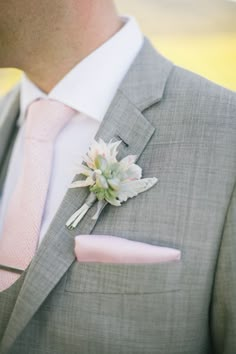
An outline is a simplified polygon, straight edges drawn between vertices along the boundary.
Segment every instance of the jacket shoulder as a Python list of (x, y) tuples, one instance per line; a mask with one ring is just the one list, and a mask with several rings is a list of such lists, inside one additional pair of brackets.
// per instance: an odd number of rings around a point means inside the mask
[(20, 84), (18, 84), (12, 88), (7, 94), (1, 97), (0, 98), (0, 127), (4, 122), (5, 120), (8, 115), (8, 112), (13, 112), (13, 114), (17, 114), (18, 110), (19, 112), (20, 91)]
[(232, 107), (232, 109), (235, 113), (236, 105), (236, 93), (205, 78), (186, 69), (174, 65), (168, 80), (166, 87), (166, 93), (170, 96), (182, 96), (182, 98), (188, 99), (195, 98), (195, 103), (201, 101), (201, 105), (205, 106), (204, 105), (208, 106), (212, 104), (217, 108), (227, 105)]
[(3, 107), (4, 105), (5, 104), (10, 100), (17, 95), (19, 95), (20, 91), (20, 83), (17, 84), (10, 89), (6, 94), (0, 96), (0, 107)]

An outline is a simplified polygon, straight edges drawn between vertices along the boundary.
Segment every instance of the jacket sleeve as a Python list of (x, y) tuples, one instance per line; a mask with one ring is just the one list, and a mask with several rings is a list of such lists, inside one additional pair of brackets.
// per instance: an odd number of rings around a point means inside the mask
[(236, 187), (235, 187), (231, 198), (226, 218), (222, 236), (222, 240), (216, 269), (211, 308), (210, 326), (212, 337), (213, 354), (236, 354)]

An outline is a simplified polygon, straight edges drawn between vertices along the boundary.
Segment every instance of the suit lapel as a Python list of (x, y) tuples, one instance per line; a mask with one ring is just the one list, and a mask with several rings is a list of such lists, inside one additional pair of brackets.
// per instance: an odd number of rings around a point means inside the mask
[(8, 163), (10, 158), (11, 152), (12, 147), (15, 139), (17, 129), (16, 128), (16, 120), (18, 116), (19, 112), (19, 99), (20, 91), (18, 85), (14, 90), (9, 93), (3, 100), (0, 105), (0, 197), (5, 177)]
[[(89, 192), (84, 188), (68, 189), (68, 190), (48, 230), (40, 247), (29, 268), (2, 342), (2, 350), (7, 350), (13, 343), (46, 298), (70, 266), (74, 260), (74, 236), (80, 234), (88, 234), (92, 232), (96, 222), (90, 218), (95, 212), (95, 206), (90, 210), (76, 229), (70, 232), (65, 226), (67, 219), (83, 204)], [(155, 129), (148, 121), (141, 112), (154, 103), (159, 101), (163, 94), (166, 81), (172, 67), (171, 63), (157, 54), (146, 41), (144, 46), (133, 64), (123, 83), (117, 93), (102, 123), (96, 136), (96, 140), (101, 137), (107, 142), (114, 137), (123, 141), (120, 147), (119, 159), (129, 154), (136, 154), (139, 158), (153, 134)], [(154, 72), (156, 77), (154, 80)], [(74, 180), (78, 178), (76, 175)]]

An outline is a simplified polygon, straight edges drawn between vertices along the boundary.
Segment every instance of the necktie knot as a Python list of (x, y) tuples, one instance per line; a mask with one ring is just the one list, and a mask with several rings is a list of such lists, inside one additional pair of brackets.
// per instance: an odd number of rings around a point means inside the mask
[(63, 128), (68, 122), (75, 113), (73, 109), (67, 106), (60, 102), (52, 100), (46, 99), (40, 99), (35, 101), (29, 106), (26, 119), (26, 128), (25, 139), (34, 139), (40, 141), (49, 141), (53, 142), (56, 137)]

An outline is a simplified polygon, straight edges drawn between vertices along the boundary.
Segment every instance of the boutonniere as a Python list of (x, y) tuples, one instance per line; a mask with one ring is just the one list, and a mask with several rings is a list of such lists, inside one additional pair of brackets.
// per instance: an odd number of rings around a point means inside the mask
[(128, 199), (136, 196), (140, 193), (146, 191), (156, 184), (158, 180), (157, 178), (142, 178), (142, 169), (135, 163), (136, 159), (136, 155), (130, 155), (119, 161), (117, 160), (118, 148), (121, 142), (120, 141), (105, 143), (101, 138), (99, 142), (94, 141), (84, 159), (84, 164), (82, 164), (78, 172), (80, 174), (86, 177), (86, 179), (76, 181), (71, 184), (70, 188), (89, 188), (90, 193), (83, 206), (74, 213), (67, 221), (66, 225), (71, 231), (75, 228), (95, 202), (97, 202), (97, 209), (96, 213), (92, 218), (93, 220), (97, 220), (103, 209), (108, 204), (118, 207), (119, 206)]

